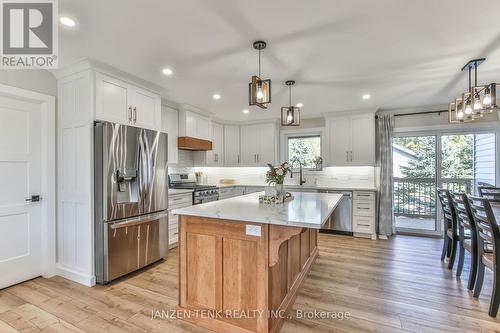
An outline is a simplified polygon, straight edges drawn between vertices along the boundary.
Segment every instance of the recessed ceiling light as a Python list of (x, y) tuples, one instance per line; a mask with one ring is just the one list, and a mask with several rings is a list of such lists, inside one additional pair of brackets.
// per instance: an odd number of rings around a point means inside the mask
[(219, 100), (221, 97), (221, 95), (216, 93), (217, 94), (213, 94), (213, 96), (212, 96), (214, 100)]
[(303, 103), (298, 103), (297, 102), (296, 107), (302, 108), (300, 107), (303, 107)]
[(364, 94), (362, 97), (363, 100), (367, 100), (371, 98), (371, 95), (369, 94)]
[(173, 74), (173, 73), (172, 69), (168, 68), (164, 68), (162, 71), (164, 75), (165, 75), (169, 76)]
[(76, 24), (75, 20), (69, 17), (63, 16), (61, 16), (59, 20), (61, 24), (62, 24), (69, 27), (74, 27)]
[(244, 109), (242, 112), (245, 114), (248, 114), (249, 112), (249, 110), (248, 109)]

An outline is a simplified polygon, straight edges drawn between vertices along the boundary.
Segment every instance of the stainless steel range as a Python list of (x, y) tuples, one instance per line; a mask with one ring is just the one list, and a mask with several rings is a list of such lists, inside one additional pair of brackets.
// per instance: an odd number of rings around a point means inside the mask
[(214, 201), (219, 199), (219, 191), (217, 186), (205, 185), (198, 185), (196, 179), (195, 173), (186, 173), (182, 174), (169, 174), (169, 187), (172, 189), (193, 189), (193, 205)]
[(103, 284), (166, 257), (168, 249), (168, 214), (166, 210), (168, 205), (167, 160), (167, 134), (129, 126), (106, 122), (97, 122), (94, 127), (94, 163), (95, 249), (95, 260), (96, 282)]

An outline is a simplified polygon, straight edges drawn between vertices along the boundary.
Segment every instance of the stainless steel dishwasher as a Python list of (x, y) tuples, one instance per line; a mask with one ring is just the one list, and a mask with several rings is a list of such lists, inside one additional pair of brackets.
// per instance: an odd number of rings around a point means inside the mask
[(352, 221), (352, 192), (346, 191), (342, 191), (320, 190), (319, 193), (324, 193), (341, 194), (342, 198), (329, 220), (325, 223), (324, 229), (321, 229), (320, 232), (325, 233), (329, 233), (347, 235), (353, 236)]

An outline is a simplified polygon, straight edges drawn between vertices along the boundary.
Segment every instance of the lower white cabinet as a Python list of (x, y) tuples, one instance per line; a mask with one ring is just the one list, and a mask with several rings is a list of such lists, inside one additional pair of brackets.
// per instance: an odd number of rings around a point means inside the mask
[(353, 230), (354, 236), (371, 238), (376, 240), (375, 221), (375, 200), (376, 202), (375, 192), (365, 191), (353, 191)]
[(178, 235), (179, 231), (178, 216), (172, 214), (172, 210), (190, 206), (192, 206), (192, 191), (187, 193), (177, 194), (169, 194), (168, 201), (168, 214), (169, 236), (169, 248), (177, 247), (178, 242)]

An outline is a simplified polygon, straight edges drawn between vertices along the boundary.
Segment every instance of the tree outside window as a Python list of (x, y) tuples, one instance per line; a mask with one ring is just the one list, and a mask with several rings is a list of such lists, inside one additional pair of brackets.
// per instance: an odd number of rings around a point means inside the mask
[(298, 162), (301, 162), (304, 168), (316, 168), (316, 164), (315, 162), (318, 157), (321, 157), (321, 139), (319, 135), (315, 136), (288, 137), (288, 161), (294, 164), (294, 166), (298, 166)]

